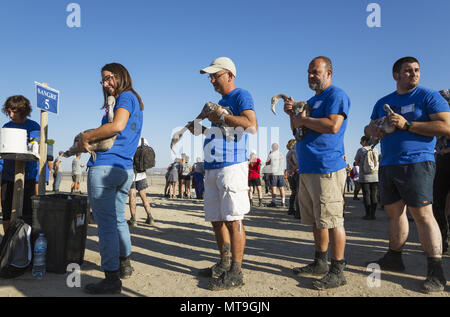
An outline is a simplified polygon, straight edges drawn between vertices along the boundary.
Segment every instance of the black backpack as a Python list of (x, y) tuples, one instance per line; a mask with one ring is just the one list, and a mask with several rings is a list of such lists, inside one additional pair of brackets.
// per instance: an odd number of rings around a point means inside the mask
[(133, 161), (133, 165), (134, 171), (138, 173), (145, 172), (146, 172), (146, 170), (151, 168), (155, 166), (155, 153), (152, 147), (149, 146), (144, 143), (144, 138), (141, 138), (141, 144), (137, 149), (134, 156)]
[(32, 260), (32, 245), (30, 240), (31, 234), (31, 227), (19, 218), (12, 221), (0, 243), (0, 278), (14, 278), (24, 274), (27, 269), (30, 265)]

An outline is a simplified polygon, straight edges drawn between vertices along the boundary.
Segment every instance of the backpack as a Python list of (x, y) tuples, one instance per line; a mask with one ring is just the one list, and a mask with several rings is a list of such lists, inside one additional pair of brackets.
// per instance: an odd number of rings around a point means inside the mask
[(146, 170), (151, 168), (155, 166), (155, 153), (152, 147), (149, 146), (144, 143), (144, 138), (141, 138), (141, 144), (137, 149), (134, 156), (133, 161), (133, 167), (136, 173), (146, 172)]
[(373, 148), (370, 148), (367, 152), (364, 158), (364, 162), (363, 169), (364, 174), (372, 174), (378, 171), (378, 157), (376, 153), (374, 152)]
[(24, 220), (19, 218), (12, 221), (0, 244), (0, 277), (5, 278), (14, 278), (24, 274), (31, 263), (32, 259), (32, 248), (30, 239), (31, 233), (31, 227), (23, 221)]

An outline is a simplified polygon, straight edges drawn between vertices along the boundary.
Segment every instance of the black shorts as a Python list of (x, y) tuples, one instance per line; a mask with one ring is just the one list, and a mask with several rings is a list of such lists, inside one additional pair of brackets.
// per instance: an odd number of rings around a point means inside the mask
[(255, 179), (250, 179), (248, 182), (248, 186), (261, 186), (261, 182), (260, 178), (253, 178)]
[(144, 190), (144, 189), (148, 188), (147, 179), (143, 179), (132, 183), (131, 188), (132, 189), (136, 189), (138, 191)]
[(182, 175), (181, 174), (180, 179), (184, 180), (188, 180), (189, 181), (191, 177), (190, 175)]
[(270, 178), (270, 186), (273, 187), (281, 187), (285, 186), (285, 179), (283, 175), (270, 175), (269, 180)]
[(433, 184), (435, 173), (435, 163), (429, 161), (419, 163), (400, 165), (382, 166), (379, 170), (379, 179), (380, 199), (383, 206), (391, 204), (401, 200), (405, 201), (408, 206), (415, 207), (422, 207), (433, 203)]

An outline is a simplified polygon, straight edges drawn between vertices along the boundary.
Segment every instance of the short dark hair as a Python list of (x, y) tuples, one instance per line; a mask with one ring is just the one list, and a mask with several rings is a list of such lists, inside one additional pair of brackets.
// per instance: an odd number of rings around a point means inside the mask
[(311, 62), (312, 62), (319, 59), (323, 60), (325, 63), (326, 68), (327, 70), (331, 70), (332, 72), (333, 68), (331, 59), (325, 56), (317, 56), (319, 57), (315, 57)]
[(362, 136), (360, 142), (365, 142), (363, 143), (369, 142), (370, 138), (371, 137), (366, 136)]
[(21, 95), (17, 95), (7, 98), (7, 99), (4, 104), (2, 110), (4, 114), (9, 115), (9, 110), (15, 110), (19, 113), (22, 118), (25, 118), (29, 116), (32, 110), (30, 103), (30, 101), (25, 97)]
[(393, 73), (399, 73), (403, 64), (408, 63), (417, 63), (420, 65), (419, 61), (415, 58), (410, 56), (405, 57), (401, 58), (394, 63), (393, 68)]

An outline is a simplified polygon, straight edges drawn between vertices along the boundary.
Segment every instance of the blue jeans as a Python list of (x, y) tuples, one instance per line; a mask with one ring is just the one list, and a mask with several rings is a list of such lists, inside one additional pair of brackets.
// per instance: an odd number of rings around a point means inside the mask
[(131, 240), (128, 225), (125, 219), (125, 207), (129, 192), (134, 176), (133, 170), (126, 170), (118, 167), (110, 166), (95, 166), (89, 168), (87, 183), (89, 200), (96, 221), (98, 226), (99, 246), (101, 258), (101, 266), (106, 271), (115, 271), (119, 269), (119, 256), (129, 256), (131, 253)]

